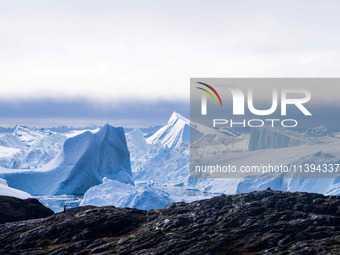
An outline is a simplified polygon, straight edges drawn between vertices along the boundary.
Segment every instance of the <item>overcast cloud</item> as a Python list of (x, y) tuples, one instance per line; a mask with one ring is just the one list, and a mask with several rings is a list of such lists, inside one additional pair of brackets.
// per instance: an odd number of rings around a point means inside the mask
[(114, 108), (130, 102), (141, 102), (161, 105), (163, 101), (189, 104), (189, 77), (338, 77), (340, 68), (340, 36), (339, 1), (248, 1), (242, 0), (226, 1), (76, 1), (0, 1), (0, 102), (17, 102), (43, 100), (64, 101), (85, 100), (94, 104), (104, 104)]

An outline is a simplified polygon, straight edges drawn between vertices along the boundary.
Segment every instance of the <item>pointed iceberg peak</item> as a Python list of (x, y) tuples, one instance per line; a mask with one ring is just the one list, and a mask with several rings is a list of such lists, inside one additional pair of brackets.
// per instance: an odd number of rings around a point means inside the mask
[(129, 134), (134, 136), (135, 137), (144, 137), (144, 135), (140, 128), (135, 127), (132, 131), (129, 132)]
[(112, 127), (109, 123), (105, 123), (107, 124), (103, 125), (102, 129), (103, 128)]
[(171, 116), (167, 124), (161, 128), (154, 134), (147, 139), (148, 144), (157, 144), (159, 141), (165, 148), (166, 146), (170, 149), (181, 146), (182, 143), (189, 143), (190, 137), (189, 133), (190, 129), (189, 124), (190, 126), (190, 121), (178, 113), (174, 112)]
[(179, 120), (180, 120), (186, 123), (187, 124), (189, 124), (190, 121), (186, 118), (181, 115), (175, 111), (174, 111), (171, 116), (168, 122), (168, 124), (171, 124), (177, 122)]
[(104, 135), (104, 136), (109, 134), (110, 133), (119, 134), (119, 136), (124, 136), (125, 139), (125, 136), (123, 127), (116, 127), (109, 125), (111, 124), (106, 123), (105, 125), (101, 127), (99, 131), (97, 133), (100, 135), (98, 136), (103, 135)]
[(103, 130), (107, 131), (109, 129), (113, 127), (112, 125), (111, 127), (111, 125), (107, 123), (101, 127), (99, 131), (102, 131), (103, 133)]

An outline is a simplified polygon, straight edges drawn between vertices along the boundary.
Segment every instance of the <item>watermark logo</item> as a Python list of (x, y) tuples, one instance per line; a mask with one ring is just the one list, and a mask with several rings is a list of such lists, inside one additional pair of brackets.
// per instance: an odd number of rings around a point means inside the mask
[[(245, 127), (248, 125), (242, 123), (250, 122), (249, 127), (261, 127), (267, 123), (274, 127), (275, 122), (279, 121), (283, 127), (294, 127), (298, 125), (297, 119), (290, 119), (282, 120), (277, 118), (269, 119), (263, 119), (264, 117), (273, 116), (286, 116), (292, 114), (287, 114), (287, 109), (295, 110), (304, 116), (312, 116), (311, 112), (307, 109), (306, 105), (311, 99), (311, 92), (307, 89), (295, 87), (285, 88), (264, 88), (266, 93), (271, 92), (271, 94), (266, 94), (266, 97), (262, 92), (262, 90), (238, 87), (233, 85), (221, 84), (213, 86), (197, 80), (196, 84), (202, 85), (202, 87), (195, 87), (198, 89), (206, 93), (201, 93), (201, 116), (208, 116), (208, 104), (207, 101), (208, 95), (210, 96), (216, 106), (220, 105), (220, 110), (216, 108), (212, 108), (209, 111), (209, 116), (211, 112), (216, 116), (219, 114), (223, 114), (229, 110), (230, 105), (223, 105), (221, 97), (227, 97), (231, 95), (232, 109), (232, 114), (235, 118), (251, 114), (257, 117), (248, 121), (245, 119), (240, 120), (232, 119), (228, 120), (224, 118), (213, 119), (213, 127), (232, 123), (238, 123)], [(261, 107), (255, 106), (254, 101), (260, 99), (256, 97), (259, 96), (262, 101), (269, 102), (269, 106)], [(219, 92), (217, 92), (216, 87), (218, 88)]]
[[(289, 89), (283, 88), (280, 95), (281, 101), (281, 115), (283, 116), (287, 115), (287, 105), (295, 105), (304, 115), (308, 116), (312, 115), (303, 104), (309, 102), (311, 98), (311, 93), (307, 89), (303, 89), (299, 88)], [(278, 106), (278, 90), (273, 88), (272, 92), (272, 104), (270, 108), (264, 110), (256, 109), (253, 102), (254, 101), (253, 90), (248, 88), (247, 93), (247, 104), (249, 111), (255, 115), (263, 116), (270, 115), (275, 112)], [(239, 88), (231, 86), (225, 86), (231, 93), (233, 101), (233, 115), (244, 115), (245, 111), (244, 107), (245, 103), (245, 97), (243, 91)], [(206, 116), (207, 112), (207, 103), (206, 96), (202, 96), (201, 101), (201, 114)], [(197, 82), (209, 88), (218, 98), (222, 107), (222, 102), (220, 97), (216, 90), (211, 86), (205, 83)], [(213, 100), (216, 106), (217, 105), (216, 101), (213, 95), (207, 90), (198, 86), (197, 88), (206, 92)], [(294, 94), (298, 94), (305, 95), (301, 98), (289, 98), (287, 94)]]
[[(202, 95), (201, 106), (201, 113), (202, 115), (206, 115), (207, 113), (207, 97), (206, 95)], [(217, 97), (219, 101), (221, 106), (222, 106), (222, 101), (219, 94), (218, 93), (213, 87), (205, 83), (201, 82), (197, 82), (197, 83), (202, 85), (210, 89)], [(199, 89), (207, 93), (213, 100), (215, 104), (216, 106), (217, 104), (217, 103), (214, 97), (211, 92), (204, 88), (198, 87), (196, 88)]]
[(340, 142), (339, 128), (340, 120), (336, 117), (340, 110), (338, 97), (340, 90), (340, 78), (207, 78), (199, 77), (190, 79), (190, 177), (195, 178), (242, 178), (241, 189), (252, 184), (250, 178), (269, 178), (263, 181), (256, 180), (254, 184), (281, 185), (283, 181), (275, 182), (272, 178), (289, 178), (289, 183), (300, 184), (300, 180), (295, 183), (294, 178), (339, 178), (340, 164), (340, 156), (336, 157)]

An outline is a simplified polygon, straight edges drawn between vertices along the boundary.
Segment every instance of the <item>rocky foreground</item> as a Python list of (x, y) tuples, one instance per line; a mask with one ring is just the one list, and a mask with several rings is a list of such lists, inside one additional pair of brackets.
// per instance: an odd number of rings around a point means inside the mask
[[(55, 213), (48, 208), (44, 207), (37, 199), (33, 199), (31, 198), (23, 200), (18, 198), (6, 196), (0, 196), (0, 223), (1, 224), (7, 222), (11, 222), (23, 220), (34, 219), (40, 218), (47, 217)], [(0, 230), (2, 226), (0, 226)]]
[(268, 190), (258, 192), (228, 196), (223, 195), (210, 199), (189, 203), (175, 203), (161, 210), (142, 211), (135, 209), (123, 209), (112, 207), (93, 207), (89, 206), (72, 209), (64, 213), (58, 213), (46, 218), (17, 222), (8, 223), (0, 225), (0, 254), (340, 254), (340, 196), (327, 197), (319, 194), (303, 193), (291, 193)]

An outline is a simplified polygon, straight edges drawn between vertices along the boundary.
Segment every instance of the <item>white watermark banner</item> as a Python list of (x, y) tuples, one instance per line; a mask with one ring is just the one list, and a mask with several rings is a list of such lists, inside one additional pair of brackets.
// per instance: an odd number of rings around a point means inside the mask
[(190, 83), (191, 98), (190, 113), (190, 152), (191, 156), (190, 169), (191, 177), (196, 178), (312, 178), (334, 178), (339, 176), (340, 150), (340, 79), (336, 78), (191, 78)]

